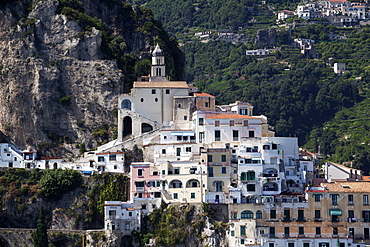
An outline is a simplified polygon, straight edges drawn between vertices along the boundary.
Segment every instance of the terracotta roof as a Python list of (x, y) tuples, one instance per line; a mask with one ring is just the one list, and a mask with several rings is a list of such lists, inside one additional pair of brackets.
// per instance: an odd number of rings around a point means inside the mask
[(334, 183), (321, 183), (321, 186), (326, 187), (326, 192), (370, 192), (370, 182), (336, 182)]
[(365, 181), (369, 181), (370, 183), (370, 176), (362, 176), (362, 179)]
[(216, 114), (210, 117), (205, 118), (207, 119), (259, 119), (259, 118), (246, 115), (234, 114)]
[(106, 152), (104, 153), (96, 153), (96, 155), (100, 155), (113, 154), (124, 154), (124, 152)]
[(194, 93), (195, 96), (204, 97), (213, 97), (215, 96), (205, 93), (201, 92), (199, 93)]
[(44, 160), (50, 160), (57, 159), (61, 159), (63, 158), (55, 157), (42, 157), (39, 159)]
[(186, 81), (148, 81), (141, 82), (139, 81), (135, 81), (134, 84), (134, 88), (189, 88), (189, 87)]

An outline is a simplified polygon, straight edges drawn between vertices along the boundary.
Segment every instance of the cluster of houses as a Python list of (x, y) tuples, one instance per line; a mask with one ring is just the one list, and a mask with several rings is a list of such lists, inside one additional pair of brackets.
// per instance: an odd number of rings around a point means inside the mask
[(277, 21), (279, 22), (292, 17), (296, 16), (300, 18), (308, 20), (318, 18), (328, 18), (334, 24), (338, 26), (354, 26), (359, 24), (359, 21), (369, 19), (370, 15), (369, 9), (367, 3), (352, 2), (345, 0), (328, 0), (319, 2), (321, 1), (305, 4), (307, 5), (299, 5), (295, 11), (285, 10), (279, 11), (277, 15)]
[(217, 105), (214, 96), (201, 92), (184, 81), (169, 81), (166, 77), (166, 69), (163, 51), (157, 45), (152, 54), (151, 76), (138, 78), (129, 94), (121, 95), (118, 101), (118, 139), (99, 147), (96, 151), (86, 153), (83, 159), (70, 163), (65, 163), (59, 158), (36, 158), (36, 151), (25, 150), (21, 152), (9, 143), (0, 143), (0, 167), (49, 169), (66, 168), (78, 170), (85, 174), (100, 172), (124, 173), (124, 149), (136, 145), (142, 148), (145, 161), (130, 163), (130, 200), (125, 202), (117, 201), (105, 201), (105, 230), (117, 233), (121, 236), (130, 236), (133, 231), (141, 232), (142, 218), (160, 206), (162, 202), (169, 204), (193, 203), (197, 204), (206, 203), (212, 206), (223, 221), (228, 222), (227, 239), (229, 246), (276, 247), (280, 246), (295, 247), (335, 247), (363, 247), (370, 242), (370, 179), (359, 170), (334, 163), (322, 164), (320, 155), (312, 153), (298, 147), (298, 140), (294, 137), (275, 137), (275, 133), (270, 130), (266, 116), (260, 115), (256, 117), (253, 113), (253, 106), (247, 103), (237, 101), (227, 105)]
[(182, 81), (168, 81), (165, 76), (165, 67), (163, 51), (157, 46), (153, 52), (151, 76), (138, 79), (130, 93), (119, 96), (119, 139), (106, 145), (104, 152), (109, 152), (134, 143), (142, 147), (145, 161), (132, 163), (130, 167), (130, 200), (126, 202), (110, 201), (105, 202), (105, 230), (118, 232), (123, 236), (141, 230), (141, 218), (160, 206), (162, 202), (169, 204), (196, 203), (208, 203), (228, 222), (227, 239), (229, 246), (258, 246), (271, 247), (284, 246), (323, 247), (334, 246), (345, 247), (349, 246), (362, 247), (370, 243), (370, 206), (369, 202), (370, 188), (369, 179), (359, 170), (333, 163), (320, 164), (321, 156), (298, 148), (297, 137), (278, 137), (270, 130), (266, 116), (253, 116), (253, 106), (248, 103), (237, 102), (226, 105), (217, 105), (213, 96), (202, 92)]

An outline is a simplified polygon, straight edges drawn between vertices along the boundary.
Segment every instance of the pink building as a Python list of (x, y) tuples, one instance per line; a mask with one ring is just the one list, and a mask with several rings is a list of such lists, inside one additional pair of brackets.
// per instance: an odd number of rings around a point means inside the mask
[(160, 175), (160, 166), (147, 162), (142, 162), (138, 163), (131, 163), (131, 170), (130, 174), (131, 180), (131, 200), (135, 200), (137, 198), (161, 198), (161, 194), (160, 190), (161, 186)]

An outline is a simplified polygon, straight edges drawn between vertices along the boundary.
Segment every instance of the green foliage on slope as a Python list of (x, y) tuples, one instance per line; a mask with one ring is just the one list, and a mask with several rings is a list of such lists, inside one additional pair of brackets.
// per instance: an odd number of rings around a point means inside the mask
[[(242, 44), (234, 45), (218, 41), (205, 44), (198, 42), (189, 43), (183, 47), (187, 55), (189, 79), (193, 77), (200, 89), (216, 96), (218, 103), (224, 104), (238, 100), (248, 102), (255, 106), (253, 113), (266, 115), (269, 119), (271, 125), (275, 127), (278, 136), (298, 136), (303, 144), (309, 132), (313, 127), (318, 126), (331, 118), (335, 112), (340, 110), (344, 107), (350, 107), (361, 100), (358, 83), (347, 78), (336, 76), (331, 68), (325, 62), (318, 60), (306, 59), (300, 54), (299, 50), (287, 47), (272, 56), (263, 60), (257, 60), (253, 57), (249, 57), (245, 55), (246, 46)], [(277, 57), (286, 58), (283, 60), (276, 59)], [(285, 53), (290, 53), (287, 57)]]
[(326, 122), (323, 127), (317, 128), (311, 132), (310, 139), (306, 146), (306, 147), (329, 156), (329, 160), (340, 163), (351, 161), (353, 166), (356, 168), (363, 169), (364, 172), (369, 173), (370, 171), (370, 147), (370, 118), (369, 114), (370, 104), (370, 98), (368, 98), (352, 108), (344, 109), (336, 113), (335, 117), (330, 121)]
[(45, 221), (44, 208), (41, 206), (40, 208), (39, 217), (37, 221), (37, 227), (36, 231), (33, 235), (34, 245), (36, 247), (48, 247), (48, 239), (46, 223)]
[(64, 194), (69, 192), (81, 186), (82, 182), (82, 177), (80, 172), (74, 170), (68, 169), (56, 169), (54, 170), (45, 170), (44, 174), (40, 180), (40, 187), (43, 193), (47, 198), (55, 200), (59, 200)]

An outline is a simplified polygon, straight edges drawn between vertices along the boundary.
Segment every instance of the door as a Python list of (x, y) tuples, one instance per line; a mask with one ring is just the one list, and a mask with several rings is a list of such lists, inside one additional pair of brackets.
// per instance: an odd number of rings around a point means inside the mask
[(176, 156), (180, 156), (181, 152), (181, 148), (176, 148)]

